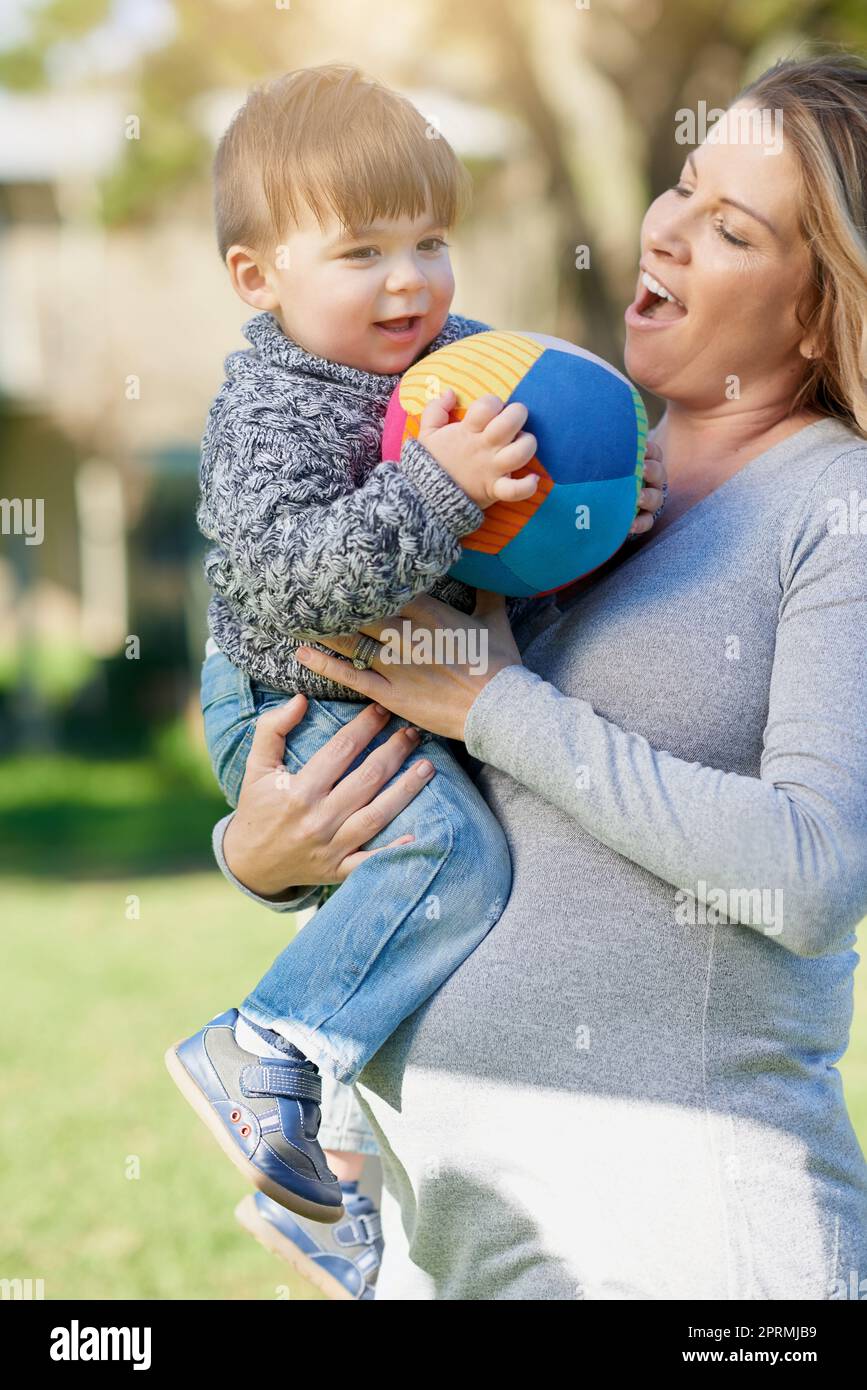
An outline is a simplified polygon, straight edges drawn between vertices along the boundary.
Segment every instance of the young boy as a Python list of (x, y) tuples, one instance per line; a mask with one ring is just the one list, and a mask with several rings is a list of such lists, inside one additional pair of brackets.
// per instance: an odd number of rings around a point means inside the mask
[[(285, 763), (296, 772), (359, 710), (355, 692), (307, 670), (293, 656), (298, 645), (393, 614), (424, 590), (470, 613), (475, 592), (444, 576), (460, 554), (460, 538), (476, 529), (493, 501), (531, 496), (537, 478), (510, 476), (533, 457), (537, 441), (523, 429), (527, 408), (485, 397), (460, 422), (448, 423), (449, 395), (427, 405), (418, 438), (405, 441), (399, 463), (379, 463), (384, 412), (400, 375), (422, 355), (489, 326), (448, 312), (455, 287), (445, 238), (468, 198), (468, 177), (449, 146), (407, 101), (346, 66), (297, 71), (251, 95), (222, 140), (215, 163), (219, 247), (237, 294), (259, 313), (243, 329), (252, 347), (226, 358), (226, 379), (211, 408), (203, 441), (199, 526), (215, 544), (204, 562), (213, 592), (208, 621), (214, 645), (204, 665), (202, 700), (208, 746), (221, 787), (235, 806), (257, 715), (299, 690), (309, 698), (306, 715), (287, 741)], [(336, 1083), (350, 1084), (398, 1024), (428, 998), (496, 923), (511, 888), (506, 840), (452, 744), (393, 718), (374, 744), (403, 731), (408, 762), (427, 770), (424, 790), (370, 845), (386, 849), (363, 861), (284, 950), (246, 999), (167, 1051), (169, 1072), (226, 1152), (257, 1188), (294, 1213), (328, 1223), (343, 1216), (341, 1184), (319, 1145), (333, 1107), (347, 1104)], [(357, 1108), (352, 1147), (376, 1151), (371, 1133)], [(359, 1171), (328, 1148), (350, 1196)], [(512, 618), (528, 604), (511, 600)]]

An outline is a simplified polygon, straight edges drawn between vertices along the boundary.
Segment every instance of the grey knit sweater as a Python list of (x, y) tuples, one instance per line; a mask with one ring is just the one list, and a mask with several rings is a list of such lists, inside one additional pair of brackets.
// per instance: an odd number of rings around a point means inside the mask
[[(214, 642), (234, 664), (269, 687), (327, 698), (360, 699), (356, 692), (301, 667), (294, 654), (299, 642), (317, 635), (353, 632), (366, 621), (388, 618), (421, 591), (429, 592), (467, 613), (474, 607), (475, 591), (444, 575), (460, 556), (460, 539), (480, 526), (484, 514), (417, 440), (406, 440), (399, 463), (380, 463), (383, 424), (387, 405), (400, 376), (371, 373), (316, 356), (285, 335), (273, 314), (260, 313), (243, 327), (252, 348), (232, 352), (225, 361), (226, 378), (210, 409), (202, 443), (198, 526), (215, 545), (205, 557), (205, 570), (213, 595), (207, 614)], [(490, 326), (452, 313), (421, 356)], [(509, 600), (511, 617), (526, 608), (528, 600)]]

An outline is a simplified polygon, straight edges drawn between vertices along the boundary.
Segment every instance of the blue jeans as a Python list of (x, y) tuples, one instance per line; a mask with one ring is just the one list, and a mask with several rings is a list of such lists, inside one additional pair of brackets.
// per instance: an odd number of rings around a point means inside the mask
[[(362, 861), (283, 951), (240, 1006), (241, 1013), (287, 1038), (316, 1063), (322, 1075), (350, 1085), (394, 1030), (432, 994), (481, 941), (501, 915), (511, 888), (511, 865), (504, 833), (448, 740), (425, 734), (391, 781), (424, 757), (435, 765), (436, 776), (366, 847), (375, 848), (409, 832), (415, 840)], [(211, 654), (202, 667), (202, 704), (207, 744), (218, 780), (231, 806), (236, 804), (257, 717), (262, 711), (291, 697), (250, 679), (220, 654)], [(317, 749), (363, 708), (358, 701), (325, 701), (309, 698), (305, 717), (286, 739), (284, 762), (291, 772), (299, 772)], [(393, 716), (369, 746), (377, 746), (409, 721)], [(369, 750), (365, 748), (347, 771), (359, 766)]]

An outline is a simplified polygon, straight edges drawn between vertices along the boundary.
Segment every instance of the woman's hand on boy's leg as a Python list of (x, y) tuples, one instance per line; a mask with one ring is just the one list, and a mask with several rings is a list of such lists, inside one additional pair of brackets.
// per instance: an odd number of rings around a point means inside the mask
[(369, 851), (361, 848), (393, 821), (435, 774), (434, 766), (426, 761), (424, 776), (416, 762), (389, 787), (385, 787), (419, 742), (416, 730), (401, 728), (367, 754), (358, 768), (343, 776), (388, 722), (388, 711), (369, 704), (343, 726), (295, 773), (283, 763), (287, 737), (306, 714), (307, 698), (301, 694), (262, 713), (258, 719), (235, 812), (226, 829), (223, 846), (226, 863), (236, 879), (259, 896), (278, 899), (301, 886), (342, 882), (365, 858), (414, 838), (403, 834), (389, 844)]

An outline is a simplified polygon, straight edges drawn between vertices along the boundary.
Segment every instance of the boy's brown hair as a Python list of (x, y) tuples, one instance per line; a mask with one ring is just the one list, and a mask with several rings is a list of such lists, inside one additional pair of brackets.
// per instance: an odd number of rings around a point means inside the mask
[(295, 70), (252, 91), (220, 140), (214, 163), (214, 204), (217, 235), (221, 258), (236, 243), (265, 254), (274, 249), (306, 201), (322, 227), (331, 211), (348, 232), (358, 231), (380, 217), (419, 216), (429, 202), (435, 223), (451, 228), (464, 211), (471, 195), (471, 178), (448, 143), (409, 101), (346, 63)]

